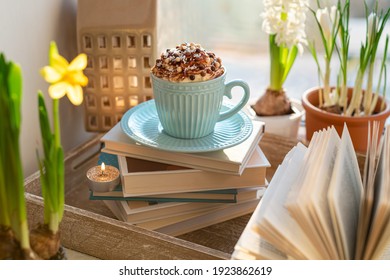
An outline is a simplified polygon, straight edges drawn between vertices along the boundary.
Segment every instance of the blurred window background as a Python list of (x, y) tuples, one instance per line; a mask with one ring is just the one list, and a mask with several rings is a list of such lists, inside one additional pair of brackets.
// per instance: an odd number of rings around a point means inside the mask
[[(158, 20), (159, 42), (158, 47), (160, 51), (172, 47), (184, 41), (201, 43), (205, 48), (216, 53), (220, 57), (227, 70), (228, 80), (241, 78), (247, 81), (251, 89), (252, 98), (256, 99), (264, 92), (269, 83), (269, 70), (268, 37), (262, 30), (262, 22), (263, 0), (158, 0), (159, 10)], [(0, 50), (6, 54), (8, 58), (22, 65), (24, 94), (22, 105), (23, 116), (22, 129), (22, 151), (25, 176), (30, 175), (38, 169), (36, 157), (36, 148), (40, 138), (36, 96), (36, 91), (41, 88), (47, 96), (48, 85), (41, 77), (38, 70), (47, 64), (47, 53), (50, 40), (56, 41), (61, 53), (68, 59), (77, 56), (76, 29), (77, 0), (15, 0), (11, 1), (0, 0), (0, 10), (4, 12), (0, 18), (1, 35), (0, 40)], [(95, 135), (84, 130), (84, 106), (73, 106), (65, 97), (61, 101), (61, 126), (64, 150), (67, 151), (83, 143)], [(303, 55), (298, 57), (284, 85), (288, 96), (300, 99), (303, 92), (311, 87), (318, 86), (317, 70), (313, 59), (306, 50)], [(366, 36), (364, 4), (363, 0), (351, 0), (351, 62), (352, 68), (356, 61), (361, 42)], [(308, 12), (307, 21), (307, 37), (311, 40), (319, 40), (319, 34), (313, 16)], [(379, 7), (386, 8), (390, 7), (390, 0), (379, 0)], [(318, 0), (323, 7), (337, 2), (334, 0)], [(371, 9), (376, 0), (367, 0), (367, 6)], [(316, 0), (310, 0), (310, 5), (316, 8)], [(388, 23), (384, 34), (389, 34), (389, 25)], [(51, 102), (47, 102), (48, 110), (51, 110)], [(349, 78), (352, 82), (355, 76), (351, 74)], [(333, 66), (334, 73), (337, 69), (337, 64)], [(379, 55), (383, 54), (380, 47)], [(386, 98), (390, 98), (389, 92)]]
[[(211, 1), (203, 0), (172, 0), (159, 2), (159, 51), (172, 47), (184, 41), (200, 43), (206, 49), (214, 52), (220, 57), (228, 70), (228, 79), (244, 78), (249, 83), (254, 99), (263, 93), (268, 84), (269, 76), (268, 35), (262, 31), (262, 21), (261, 14), (263, 10), (263, 1), (257, 0), (215, 0)], [(297, 58), (285, 83), (285, 87), (289, 96), (299, 99), (305, 89), (318, 85), (317, 68), (308, 50), (306, 48), (304, 54)], [(356, 65), (361, 43), (366, 37), (365, 5), (363, 0), (351, 0), (351, 10), (350, 33), (351, 37), (350, 52), (351, 72)], [(321, 45), (318, 28), (312, 13), (307, 12), (306, 31), (308, 40), (316, 40), (316, 47)], [(321, 7), (329, 6), (336, 4), (337, 0), (319, 0)], [(390, 0), (378, 0), (379, 7), (385, 9), (390, 7)], [(375, 4), (375, 0), (366, 0), (369, 12)], [(381, 40), (383, 46), (385, 34), (389, 34), (390, 27), (388, 23)], [(317, 9), (317, 0), (310, 0), (310, 7)], [(333, 66), (334, 72), (332, 76), (336, 76), (337, 62), (335, 57)], [(378, 56), (382, 57), (383, 47), (379, 47)], [(355, 76), (351, 74), (350, 82), (352, 84)]]

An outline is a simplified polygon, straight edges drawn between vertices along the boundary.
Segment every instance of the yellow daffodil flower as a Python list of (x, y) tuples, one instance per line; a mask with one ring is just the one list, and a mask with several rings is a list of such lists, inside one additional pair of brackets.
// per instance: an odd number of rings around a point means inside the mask
[(66, 95), (67, 95), (70, 101), (75, 105), (80, 105), (83, 100), (83, 92), (82, 87), (87, 85), (89, 79), (83, 74), (83, 70), (87, 67), (87, 56), (84, 54), (80, 54), (70, 63), (63, 57), (59, 53), (55, 42), (51, 42), (49, 53), (49, 66), (46, 66), (41, 69), (41, 74), (47, 82), (51, 84), (48, 90), (50, 97), (54, 99), (59, 99)]

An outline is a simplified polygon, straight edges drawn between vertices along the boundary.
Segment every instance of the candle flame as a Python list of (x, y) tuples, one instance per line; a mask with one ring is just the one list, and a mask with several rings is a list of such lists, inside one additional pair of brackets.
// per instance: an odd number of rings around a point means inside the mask
[(103, 162), (102, 161), (101, 168), (102, 173), (104, 173), (105, 169), (105, 163)]

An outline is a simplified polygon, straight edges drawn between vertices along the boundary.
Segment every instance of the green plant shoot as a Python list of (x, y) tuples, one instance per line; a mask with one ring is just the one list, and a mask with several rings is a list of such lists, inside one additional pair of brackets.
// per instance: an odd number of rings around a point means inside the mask
[[(378, 14), (378, 3), (377, 1), (373, 11), (368, 16), (368, 9), (366, 4), (366, 17), (367, 33), (365, 43), (361, 46), (360, 55), (360, 64), (355, 82), (353, 96), (346, 112), (347, 117), (353, 115), (351, 114), (359, 115), (360, 113), (361, 100), (363, 99), (364, 114), (368, 115), (372, 107), (375, 107), (376, 104), (372, 104), (372, 101), (377, 99), (372, 97), (373, 95), (372, 90), (373, 86), (374, 66), (376, 59), (378, 45), (385, 26), (390, 16), (390, 9), (383, 13)], [(367, 87), (363, 98), (363, 81), (367, 71)], [(383, 59), (386, 59), (387, 47), (386, 52)]]
[(63, 216), (64, 208), (64, 155), (61, 143), (59, 112), (59, 99), (66, 95), (73, 104), (80, 105), (83, 100), (83, 95), (82, 86), (87, 85), (88, 81), (87, 77), (82, 73), (87, 64), (87, 56), (84, 54), (80, 54), (70, 63), (63, 57), (59, 53), (55, 42), (51, 42), (49, 50), (49, 65), (42, 68), (41, 74), (47, 82), (51, 84), (49, 88), (49, 94), (53, 101), (53, 129), (51, 129), (49, 118), (42, 92), (38, 92), (38, 100), (39, 116), (44, 157), (42, 160), (38, 158), (41, 177), (42, 193), (44, 200), (44, 222), (54, 234), (57, 232)]
[(38, 99), (39, 117), (41, 132), (41, 136), (44, 154), (44, 159), (38, 161), (41, 175), (42, 194), (44, 201), (44, 223), (48, 225), (50, 230), (54, 233), (58, 231), (60, 222), (62, 220), (64, 208), (64, 159), (62, 146), (59, 140), (60, 136), (58, 126), (59, 128), (58, 100), (53, 100), (54, 124), (54, 133), (51, 131), (48, 114), (43, 96), (41, 92), (38, 92)]
[(271, 70), (270, 83), (270, 89), (275, 90), (283, 90), (283, 85), (290, 71), (298, 53), (298, 46), (293, 46), (289, 48), (283, 46), (279, 46), (275, 41), (276, 35), (269, 35), (270, 49)]
[(21, 126), (22, 79), (21, 68), (16, 64), (12, 62), (7, 62), (3, 54), (0, 54), (0, 177), (0, 211), (1, 209), (0, 222), (2, 225), (11, 227), (22, 249), (30, 249), (28, 224), (27, 219), (26, 206), (24, 194), (24, 181), (19, 142)]

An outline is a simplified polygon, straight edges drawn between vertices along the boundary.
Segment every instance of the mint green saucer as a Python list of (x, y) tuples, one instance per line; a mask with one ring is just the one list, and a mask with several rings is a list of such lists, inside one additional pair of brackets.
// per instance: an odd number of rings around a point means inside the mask
[[(246, 114), (241, 111), (229, 118), (223, 121), (218, 122), (215, 127), (214, 132), (204, 137), (195, 139), (183, 139), (173, 137), (165, 133), (160, 123), (157, 113), (154, 100), (150, 100), (142, 103), (126, 112), (121, 120), (121, 128), (128, 136), (138, 143), (158, 149), (176, 152), (197, 153), (215, 151), (227, 148), (239, 144), (249, 137), (253, 129), (252, 122)], [(235, 106), (228, 103), (223, 103), (222, 108), (226, 110)]]

